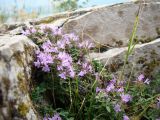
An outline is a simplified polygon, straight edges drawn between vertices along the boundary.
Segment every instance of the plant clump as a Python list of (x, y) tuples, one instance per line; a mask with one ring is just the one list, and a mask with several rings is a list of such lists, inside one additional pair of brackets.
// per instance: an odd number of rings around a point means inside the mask
[[(134, 119), (139, 120), (154, 120), (160, 118), (160, 95), (158, 92), (152, 91), (152, 87), (160, 83), (158, 80), (156, 82), (150, 79), (145, 77), (144, 74), (140, 74), (135, 80), (125, 79), (120, 79), (124, 77), (115, 76), (108, 72), (104, 65), (97, 61), (89, 59), (90, 58), (88, 53), (94, 48), (94, 44), (87, 40), (80, 40), (79, 37), (72, 33), (67, 34), (62, 31), (62, 29), (54, 26), (43, 25), (41, 28), (28, 28), (22, 33), (29, 37), (39, 45), (39, 49), (35, 51), (34, 72), (34, 79), (35, 84), (32, 90), (31, 96), (34, 103), (37, 109), (45, 119), (43, 120), (104, 120), (107, 118), (109, 120), (130, 120)], [(129, 48), (129, 52), (133, 50), (132, 45), (130, 50)]]

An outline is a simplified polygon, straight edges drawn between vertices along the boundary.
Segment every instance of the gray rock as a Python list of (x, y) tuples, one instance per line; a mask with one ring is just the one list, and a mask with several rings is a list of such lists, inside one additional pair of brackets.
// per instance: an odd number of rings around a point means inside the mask
[(3, 36), (0, 36), (0, 119), (3, 120), (18, 120), (22, 119), (33, 120), (38, 120), (36, 113), (32, 104), (32, 102), (29, 95), (29, 90), (30, 90), (29, 86), (31, 78), (31, 66), (32, 64), (34, 51), (37, 47), (33, 42), (26, 37), (24, 36), (16, 35), (18, 36), (12, 36), (7, 35)]
[[(126, 65), (125, 70), (124, 72), (127, 77), (129, 76), (133, 68), (132, 76), (136, 76), (141, 73), (145, 74), (146, 76), (153, 77), (157, 74), (160, 73), (160, 38), (151, 42), (140, 45), (136, 45), (135, 48), (130, 56), (129, 55), (128, 61)], [(127, 47), (123, 47), (121, 48), (115, 48), (111, 49), (106, 52), (100, 53), (91, 53), (90, 56), (92, 59), (99, 60), (104, 64), (105, 64), (106, 68), (112, 73), (120, 73), (122, 70), (125, 60), (125, 56), (128, 48)]]
[[(132, 3), (116, 4), (118, 5), (109, 6), (105, 6), (97, 8), (93, 8), (92, 11), (89, 12), (80, 16), (68, 20), (63, 26), (64, 30), (67, 32), (73, 32), (73, 31), (80, 35), (82, 39), (88, 39), (88, 38), (99, 43), (113, 47), (126, 46), (131, 35), (132, 30), (137, 12), (139, 8), (139, 4), (134, 3), (130, 2)], [(153, 3), (149, 3), (143, 4), (143, 8), (141, 13), (140, 15), (140, 19), (138, 27), (137, 34), (138, 40), (144, 43), (152, 41), (160, 35), (160, 4), (159, 2), (155, 2)]]
[[(124, 57), (127, 50), (127, 46), (129, 38), (131, 34), (135, 19), (136, 14), (138, 10), (139, 6), (138, 2), (134, 3), (130, 2), (132, 3), (119, 4), (111, 6), (104, 6), (84, 9), (72, 12), (67, 12), (44, 18), (36, 20), (29, 21), (25, 23), (21, 23), (6, 25), (2, 25), (0, 28), (0, 34), (3, 34), (0, 37), (0, 120), (25, 120), (23, 119), (31, 120), (35, 120), (39, 119), (37, 114), (33, 107), (32, 102), (29, 95), (29, 86), (31, 79), (31, 65), (33, 61), (33, 55), (34, 51), (37, 47), (33, 42), (26, 37), (21, 35), (16, 35), (21, 33), (22, 27), (31, 26), (37, 26), (43, 24), (53, 24), (63, 28), (67, 32), (74, 32), (78, 34), (82, 39), (90, 39), (106, 46), (113, 48), (103, 53), (90, 53), (91, 58), (99, 60), (103, 62), (109, 70), (113, 73), (119, 74), (123, 66), (124, 62)], [(140, 44), (136, 45), (135, 49), (131, 55), (129, 56), (129, 60), (126, 66), (125, 72), (125, 76), (129, 76), (133, 67), (133, 76), (137, 76), (139, 73), (143, 73), (148, 76), (153, 76), (155, 74), (160, 72), (160, 39), (154, 40), (160, 36), (160, 2), (146, 2), (143, 6), (142, 13), (141, 11), (137, 35)], [(120, 47), (118, 48), (114, 48), (115, 47)]]

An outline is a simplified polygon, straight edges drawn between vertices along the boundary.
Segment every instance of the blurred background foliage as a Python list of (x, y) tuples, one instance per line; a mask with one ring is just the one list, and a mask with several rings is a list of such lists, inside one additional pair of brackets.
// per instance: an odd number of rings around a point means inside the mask
[(0, 0), (0, 24), (7, 23), (22, 21), (24, 21), (30, 19), (39, 18), (47, 16), (52, 15), (55, 13), (57, 13), (66, 11), (77, 10), (75, 9), (90, 7), (98, 5), (111, 4), (123, 2), (125, 2), (128, 0)]

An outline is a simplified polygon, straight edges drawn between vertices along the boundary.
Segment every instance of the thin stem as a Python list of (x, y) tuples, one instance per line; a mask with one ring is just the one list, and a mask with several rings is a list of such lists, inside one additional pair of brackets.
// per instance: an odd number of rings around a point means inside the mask
[(82, 102), (79, 110), (77, 116), (78, 116), (83, 107), (84, 103), (86, 99), (85, 96)]
[(72, 104), (73, 101), (72, 98), (72, 94), (71, 87), (70, 78), (69, 80), (69, 88), (70, 96), (70, 100), (71, 104), (70, 102), (69, 113), (71, 110), (73, 102)]
[(132, 72), (133, 74), (133, 68), (135, 67), (132, 67), (131, 73), (128, 81), (127, 82), (126, 92), (127, 92), (130, 84), (131, 78)]
[(78, 78), (76, 76), (76, 93), (77, 97), (79, 93), (79, 87), (78, 82)]
[(54, 105), (55, 109), (56, 107), (55, 94), (54, 89), (54, 85), (53, 72), (51, 68), (51, 76), (53, 83), (53, 91), (52, 93)]
[(124, 79), (122, 78), (124, 73), (125, 68), (130, 54), (131, 54), (136, 44), (135, 42), (134, 44), (134, 41), (136, 34), (137, 29), (139, 21), (139, 13), (141, 8), (141, 4), (140, 6), (136, 17), (134, 24), (131, 37), (129, 41), (128, 48), (126, 54), (124, 63), (122, 71), (120, 75), (119, 80), (120, 80)]

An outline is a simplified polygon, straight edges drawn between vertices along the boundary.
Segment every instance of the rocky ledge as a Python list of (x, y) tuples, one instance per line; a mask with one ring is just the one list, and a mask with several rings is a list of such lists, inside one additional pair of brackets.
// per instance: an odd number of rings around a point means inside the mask
[[(127, 48), (128, 41), (131, 34), (135, 19), (137, 13), (139, 8), (139, 3), (127, 3), (123, 4), (118, 4), (110, 6), (104, 6), (92, 8), (59, 14), (36, 20), (29, 21), (24, 23), (8, 24), (2, 25), (0, 31), (0, 81), (0, 120), (35, 120), (39, 118), (33, 106), (29, 95), (31, 82), (31, 70), (34, 53), (34, 51), (37, 47), (33, 42), (33, 41), (26, 37), (21, 34), (22, 29), (29, 26), (38, 26), (44, 24), (49, 24), (58, 26), (63, 28), (67, 32), (74, 32), (78, 34), (82, 40), (85, 39), (90, 39), (95, 42), (100, 49), (101, 49), (100, 53), (91, 53), (90, 56), (94, 59), (100, 60), (108, 67), (111, 72), (118, 73), (121, 69), (124, 62), (124, 58)], [(137, 32), (137, 37), (138, 43), (135, 48), (128, 61), (125, 72), (127, 77), (132, 71), (135, 77), (138, 73), (143, 73), (151, 77), (155, 74), (160, 73), (160, 30), (160, 2), (153, 2), (149, 2), (143, 3), (143, 7), (140, 15), (140, 19), (139, 24)]]

